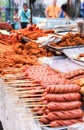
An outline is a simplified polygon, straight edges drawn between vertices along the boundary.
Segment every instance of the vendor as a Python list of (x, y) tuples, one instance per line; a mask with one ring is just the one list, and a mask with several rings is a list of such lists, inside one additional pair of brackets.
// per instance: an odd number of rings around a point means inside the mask
[(30, 21), (30, 9), (28, 7), (27, 3), (24, 3), (23, 5), (23, 9), (20, 13), (19, 16), (20, 18), (21, 28), (26, 28), (28, 24)]
[(52, 0), (52, 5), (47, 6), (46, 11), (45, 9), (45, 14), (47, 18), (58, 18), (60, 15), (61, 11), (62, 11), (60, 7), (57, 6), (57, 0)]

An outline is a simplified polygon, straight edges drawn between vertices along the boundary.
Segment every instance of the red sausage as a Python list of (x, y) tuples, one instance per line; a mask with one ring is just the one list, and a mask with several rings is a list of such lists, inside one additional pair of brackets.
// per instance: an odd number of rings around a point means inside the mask
[(47, 108), (51, 111), (55, 111), (58, 110), (56, 111), (65, 110), (69, 110), (76, 109), (80, 108), (80, 107), (82, 103), (78, 101), (75, 101), (71, 102), (61, 102), (63, 103), (55, 102), (51, 102), (47, 104)]
[(44, 99), (46, 99), (48, 101), (61, 102), (72, 101), (76, 101), (80, 100), (81, 97), (79, 93), (71, 93), (67, 94), (49, 94), (45, 95)]
[(50, 85), (46, 87), (46, 92), (48, 93), (50, 93), (57, 94), (55, 93), (59, 94), (64, 93), (68, 93), (79, 92), (80, 90), (80, 86), (73, 84), (67, 84), (65, 85)]
[(52, 127), (56, 127), (67, 126), (77, 123), (83, 122), (83, 119), (81, 118), (77, 119), (73, 119), (69, 120), (56, 120), (51, 122), (50, 125)]
[(80, 109), (76, 109), (72, 110), (60, 111), (50, 112), (48, 113), (47, 118), (51, 121), (65, 119), (63, 120), (67, 119), (71, 119), (82, 118), (83, 116), (83, 111)]

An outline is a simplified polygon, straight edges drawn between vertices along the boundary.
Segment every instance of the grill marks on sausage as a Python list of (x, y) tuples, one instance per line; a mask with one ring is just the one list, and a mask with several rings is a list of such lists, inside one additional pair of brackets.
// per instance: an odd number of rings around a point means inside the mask
[(82, 118), (78, 118), (78, 119), (64, 120), (60, 120), (52, 121), (50, 124), (51, 127), (58, 127), (63, 126), (67, 126), (77, 123), (82, 122)]
[[(46, 87), (47, 94), (48, 93), (53, 93), (51, 94), (55, 93), (54, 94), (67, 93), (77, 92), (81, 89), (80, 88), (78, 85), (72, 84), (68, 84), (64, 85), (58, 84), (60, 85), (50, 85)], [(60, 92), (60, 90), (61, 90), (61, 91)]]
[(70, 110), (80, 108), (82, 104), (80, 101), (75, 101), (71, 102), (67, 102), (69, 103), (65, 102), (60, 103), (62, 102), (58, 103), (60, 102), (50, 102), (48, 105), (47, 103), (47, 108), (51, 111), (55, 111), (66, 110)]
[(68, 73), (64, 74), (64, 76), (66, 79), (70, 79), (69, 80), (82, 75), (84, 74), (84, 69), (77, 69), (79, 70), (72, 71)]
[(64, 120), (67, 119), (73, 119), (74, 117), (74, 119), (78, 118), (82, 118), (83, 114), (83, 111), (79, 109), (75, 109), (73, 110), (61, 111), (49, 112), (47, 116), (50, 121), (64, 119)]
[(67, 102), (72, 101), (76, 101), (80, 100), (81, 97), (79, 93), (72, 93), (68, 94), (48, 94), (44, 96), (44, 100), (45, 99), (50, 102), (50, 101), (59, 102), (65, 102), (69, 101)]
[[(81, 122), (83, 121), (82, 116), (83, 118), (83, 113), (81, 109), (80, 111), (81, 103), (80, 101), (79, 101), (81, 97), (79, 93), (80, 89), (79, 85), (71, 84), (71, 81), (65, 79), (69, 76), (71, 78), (73, 77), (73, 73), (70, 74), (72, 75), (61, 75), (52, 71), (51, 71), (49, 67), (37, 66), (38, 67), (33, 66), (32, 68), (28, 67), (28, 71), (27, 69), (25, 73), (27, 76), (27, 77), (31, 79), (40, 81), (43, 86), (41, 87), (45, 88), (45, 90), (42, 95), (42, 96), (39, 100), (43, 106), (36, 108), (35, 107), (35, 111), (39, 116), (43, 116), (40, 119), (41, 122), (45, 124), (49, 124), (50, 127), (54, 127), (67, 126), (76, 123)], [(82, 71), (81, 71), (78, 73), (82, 74)], [(75, 75), (78, 75), (76, 71)]]

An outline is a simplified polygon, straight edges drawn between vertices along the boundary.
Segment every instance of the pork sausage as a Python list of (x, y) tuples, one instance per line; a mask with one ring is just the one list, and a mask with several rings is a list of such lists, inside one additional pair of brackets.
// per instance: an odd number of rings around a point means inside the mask
[(50, 85), (46, 87), (46, 92), (48, 93), (52, 93), (56, 94), (57, 92), (57, 94), (64, 93), (68, 93), (79, 92), (80, 88), (81, 87), (75, 84), (67, 84), (65, 85)]
[(63, 102), (72, 101), (76, 101), (80, 100), (81, 96), (79, 93), (71, 93), (67, 94), (49, 94), (45, 95), (44, 100), (45, 98), (48, 102), (52, 101), (57, 102)]
[(47, 108), (51, 111), (56, 111), (65, 110), (69, 110), (81, 108), (80, 107), (82, 103), (79, 101), (74, 101), (72, 102), (59, 102), (61, 103), (57, 102), (51, 102), (47, 104)]
[(81, 118), (77, 118), (79, 119), (75, 119), (65, 120), (56, 120), (51, 122), (50, 125), (52, 127), (56, 127), (67, 126), (77, 123), (83, 122), (83, 119)]
[(48, 113), (47, 118), (51, 121), (65, 119), (63, 120), (67, 119), (71, 119), (82, 118), (83, 116), (83, 111), (80, 109), (76, 109), (72, 110), (60, 111), (50, 112)]

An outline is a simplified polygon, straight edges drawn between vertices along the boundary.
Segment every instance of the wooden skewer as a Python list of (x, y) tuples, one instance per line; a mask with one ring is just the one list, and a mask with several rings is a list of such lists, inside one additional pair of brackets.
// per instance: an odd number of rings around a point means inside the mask
[(5, 75), (3, 76), (5, 77), (10, 78), (14, 78), (17, 77), (15, 78), (20, 77), (24, 77), (24, 75), (18, 74), (7, 74)]
[(15, 84), (20, 83), (30, 83), (30, 81), (24, 80), (20, 81), (18, 80), (15, 80), (11, 81), (5, 81), (6, 83), (10, 84), (17, 83)]
[(16, 96), (19, 96), (19, 98), (32, 97), (41, 97), (43, 95), (41, 94), (23, 94), (25, 95), (19, 94), (14, 94), (16, 93), (12, 94), (14, 93), (9, 93)]
[(18, 93), (22, 94), (29, 93), (40, 92), (44, 92), (44, 89), (39, 89), (41, 90), (29, 90), (17, 91), (12, 91), (14, 94), (14, 92), (20, 94)]
[(35, 81), (31, 81), (27, 79), (23, 80), (25, 79), (21, 80), (17, 79), (19, 80), (6, 81), (5, 82), (10, 84), (13, 83), (25, 83), (23, 82), (30, 83), (37, 83)]
[(10, 85), (14, 85), (12, 86), (16, 85), (21, 84), (21, 85), (26, 84), (30, 83), (29, 84), (41, 85), (33, 82), (29, 82), (25, 81), (26, 82), (6, 82), (6, 84)]
[(39, 101), (39, 98), (35, 98), (35, 99), (30, 98), (26, 100), (23, 100), (19, 101), (23, 103), (24, 102), (28, 102), (32, 101), (37, 102)]
[(17, 68), (11, 67), (7, 67), (3, 70), (10, 70), (8, 69), (17, 70), (22, 70), (22, 68)]
[(39, 103), (40, 104), (35, 103), (37, 104), (27, 103), (19, 103), (19, 105), (24, 105), (24, 108), (26, 106), (30, 107), (39, 106), (41, 107), (45, 105), (43, 103), (43, 105)]
[(20, 83), (14, 84), (10, 84), (6, 83), (7, 85), (12, 87), (13, 85), (13, 87), (16, 86), (36, 86), (40, 84), (29, 84), (27, 83), (23, 84), (25, 83), (21, 84)]
[(26, 82), (31, 83), (42, 84), (40, 82), (33, 80), (25, 78), (19, 79), (21, 78), (15, 79), (17, 78), (13, 79), (6, 79), (4, 80), (8, 80), (4, 82), (11, 84), (14, 83), (18, 84), (16, 83), (22, 83)]
[[(5, 90), (18, 90), (16, 91), (24, 90), (22, 91), (35, 89), (38, 88), (33, 86), (31, 87), (32, 86), (20, 87), (12, 87), (8, 86), (10, 87), (4, 87)], [(45, 89), (43, 87), (37, 86), (41, 89)]]
[[(20, 87), (18, 88), (14, 87), (14, 89), (18, 91), (19, 90), (24, 90), (22, 91), (28, 90), (37, 89), (37, 87), (32, 86), (34, 87), (29, 86), (31, 87), (26, 86), (28, 87)], [(37, 86), (41, 89), (46, 89), (40, 86)], [(10, 88), (10, 87), (9, 86), (9, 88)]]
[[(21, 76), (21, 73), (17, 73), (15, 74), (6, 74), (3, 76), (14, 76), (14, 77), (18, 75), (19, 76)], [(23, 75), (22, 74), (22, 76), (23, 76)]]
[(19, 79), (27, 79), (29, 78), (24, 78), (26, 77), (19, 75), (21, 76), (5, 76), (2, 78), (6, 80)]
[(14, 89), (10, 89), (5, 91), (10, 92), (14, 94), (14, 93), (19, 94), (26, 94), (33, 93), (36, 92), (34, 93), (44, 92), (44, 89), (36, 90), (30, 90), (18, 91)]
[(41, 106), (39, 107), (43, 106), (41, 107), (46, 106), (48, 105), (36, 104), (25, 104), (25, 106), (30, 107), (32, 107), (39, 106), (37, 107)]
[(6, 72), (10, 72), (10, 74), (15, 73), (13, 74), (20, 72), (21, 70), (12, 69), (14, 70), (10, 69), (6, 70), (5, 69), (2, 71)]
[[(21, 100), (24, 100), (33, 99), (33, 98), (26, 96), (28, 97), (20, 97)], [(38, 99), (41, 98), (39, 97), (43, 95), (41, 95), (39, 96), (35, 97), (37, 98), (34, 97), (34, 99)]]
[[(14, 90), (18, 91), (22, 91), (31, 90), (37, 89), (38, 88), (33, 86), (33, 87), (26, 86), (28, 87), (18, 87), (20, 88), (14, 87), (5, 87), (4, 90), (14, 91)], [(44, 89), (44, 88), (39, 86), (40, 89)]]
[(24, 101), (35, 100), (39, 100), (39, 96), (38, 98), (22, 98), (18, 100)]
[[(44, 118), (48, 116), (33, 116), (33, 115), (30, 116), (28, 115), (28, 117), (23, 117), (23, 119), (29, 119), (29, 118), (33, 118), (33, 119), (40, 119), (40, 118)], [(28, 117), (30, 117), (28, 118)]]

